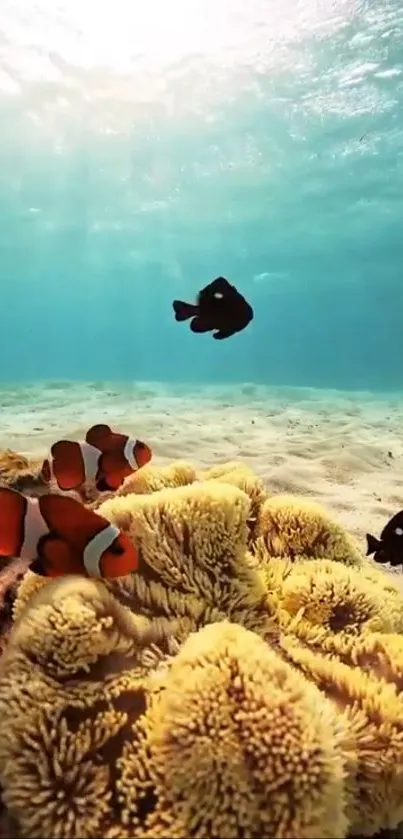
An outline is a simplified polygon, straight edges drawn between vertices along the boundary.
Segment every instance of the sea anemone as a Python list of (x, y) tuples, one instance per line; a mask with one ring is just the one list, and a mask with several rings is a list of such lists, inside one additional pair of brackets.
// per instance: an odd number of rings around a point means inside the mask
[(0, 486), (6, 486), (20, 491), (31, 492), (45, 485), (39, 474), (42, 463), (42, 460), (30, 459), (9, 449), (0, 451)]
[(152, 464), (148, 464), (127, 478), (117, 493), (118, 496), (131, 494), (135, 493), (144, 494), (152, 493), (167, 487), (178, 487), (193, 483), (196, 479), (196, 469), (188, 462), (178, 460), (167, 466), (163, 467), (159, 467)]
[(212, 474), (206, 476), (204, 480), (210, 483), (213, 481), (221, 483), (225, 483), (237, 487), (247, 494), (250, 500), (250, 511), (248, 519), (248, 545), (255, 543), (258, 533), (258, 523), (262, 506), (268, 496), (262, 479), (257, 476), (248, 468), (237, 465), (236, 468), (231, 468), (219, 474), (214, 474), (214, 470), (210, 470)]
[(282, 557), (294, 559), (308, 559), (326, 558), (354, 566), (362, 566), (362, 556), (351, 536), (344, 531), (321, 506), (307, 499), (280, 495), (271, 497), (262, 504), (257, 525), (257, 549), (261, 558), (267, 557)]
[[(146, 713), (144, 751), (147, 744), (146, 759), (141, 767), (137, 752), (132, 758), (132, 769), (125, 787), (129, 800), (138, 799), (148, 762), (156, 803), (154, 811), (143, 823), (141, 835), (245, 837), (340, 837), (347, 829), (344, 795), (344, 777), (346, 757), (343, 729), (331, 704), (310, 684), (287, 664), (254, 633), (225, 621), (204, 628), (188, 638), (169, 668), (165, 686)], [(133, 804), (125, 816), (130, 822)]]
[(324, 643), (326, 651), (335, 648), (341, 650), (344, 642), (365, 632), (376, 631), (388, 632), (399, 631), (403, 618), (403, 601), (401, 597), (397, 604), (394, 594), (390, 595), (389, 590), (381, 585), (381, 580), (376, 582), (364, 577), (358, 569), (335, 563), (329, 560), (318, 560), (313, 563), (308, 559), (288, 566), (288, 572), (281, 581), (278, 592), (277, 607), (282, 627), (296, 633), (305, 640), (310, 638), (313, 643)]
[(206, 481), (179, 489), (169, 488), (150, 495), (130, 495), (109, 499), (99, 508), (99, 512), (123, 531), (130, 535), (138, 548), (140, 557), (140, 573), (109, 584), (112, 591), (150, 618), (158, 616), (184, 620), (184, 633), (217, 619), (227, 617), (254, 628), (261, 619), (265, 625), (269, 607), (261, 573), (251, 568), (246, 559), (251, 502), (247, 495), (236, 487), (213, 481)]
[[(379, 831), (395, 829), (403, 819), (403, 802), (400, 791), (403, 762), (403, 599), (395, 582), (362, 555), (352, 538), (322, 508), (300, 499), (267, 498), (262, 484), (246, 467), (204, 471), (184, 485), (177, 484), (177, 471), (153, 468), (154, 487), (110, 497), (100, 507), (101, 514), (131, 536), (139, 552), (139, 572), (111, 582), (74, 577), (51, 582), (28, 572), (19, 586), (10, 638), (0, 662), (0, 782), (7, 816), (21, 837), (140, 839), (271, 836), (275, 839), (319, 837), (375, 836)], [(254, 501), (256, 530), (250, 526)]]

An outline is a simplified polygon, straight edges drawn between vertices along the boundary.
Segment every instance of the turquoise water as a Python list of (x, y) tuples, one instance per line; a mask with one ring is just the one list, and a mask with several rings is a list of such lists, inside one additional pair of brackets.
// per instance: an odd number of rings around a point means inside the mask
[[(403, 352), (403, 10), (399, 0), (296, 2), (217, 0), (147, 0), (146, 5), (120, 0), (93, 1), (3, 0), (0, 27), (0, 254), (1, 265), (0, 374), (3, 383), (52, 379), (188, 382), (242, 382), (351, 389), (399, 390)], [(174, 322), (171, 305), (173, 298), (189, 299), (217, 274), (225, 274), (244, 293), (256, 311), (253, 323), (243, 332), (221, 343), (190, 333), (187, 325)]]

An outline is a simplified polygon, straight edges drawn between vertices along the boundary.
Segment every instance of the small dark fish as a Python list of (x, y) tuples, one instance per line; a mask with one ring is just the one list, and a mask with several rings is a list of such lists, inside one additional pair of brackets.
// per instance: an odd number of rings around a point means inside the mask
[(389, 563), (393, 566), (403, 565), (403, 510), (392, 517), (382, 531), (380, 540), (370, 534), (366, 534), (367, 544), (367, 551), (366, 556), (374, 554), (374, 560), (382, 564)]
[(183, 321), (192, 318), (190, 326), (191, 331), (197, 333), (203, 333), (215, 330), (212, 337), (218, 340), (223, 340), (244, 329), (253, 318), (253, 309), (235, 287), (228, 282), (224, 277), (218, 277), (198, 293), (196, 305), (177, 300), (172, 301), (176, 320)]

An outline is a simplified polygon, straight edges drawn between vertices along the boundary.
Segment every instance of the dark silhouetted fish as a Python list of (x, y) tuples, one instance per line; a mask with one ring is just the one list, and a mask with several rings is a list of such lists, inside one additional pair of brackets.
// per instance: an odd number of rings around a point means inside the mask
[(367, 556), (374, 553), (374, 560), (382, 564), (389, 563), (393, 566), (403, 565), (403, 510), (393, 516), (386, 525), (381, 533), (380, 540), (370, 534), (366, 534), (367, 544)]
[(176, 320), (183, 321), (192, 318), (190, 326), (191, 331), (197, 333), (203, 333), (215, 330), (212, 337), (218, 340), (223, 340), (244, 329), (253, 318), (253, 309), (235, 287), (228, 282), (224, 277), (218, 277), (198, 293), (196, 305), (177, 300), (172, 301)]

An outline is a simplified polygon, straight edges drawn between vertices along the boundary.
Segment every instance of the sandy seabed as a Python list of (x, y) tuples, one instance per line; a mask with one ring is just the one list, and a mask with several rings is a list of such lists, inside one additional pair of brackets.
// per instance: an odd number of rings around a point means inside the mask
[(152, 447), (154, 462), (162, 464), (179, 458), (189, 460), (201, 466), (238, 459), (250, 465), (264, 480), (270, 491), (311, 497), (326, 505), (334, 515), (364, 545), (366, 531), (378, 534), (389, 517), (403, 507), (403, 395), (385, 395), (291, 388), (270, 388), (249, 384), (230, 386), (201, 387), (147, 383), (107, 383), (75, 384), (56, 383), (0, 388), (0, 448), (8, 447), (28, 455), (44, 454), (52, 442), (63, 437), (82, 439), (88, 427), (96, 422), (108, 422), (115, 428), (144, 440)]

